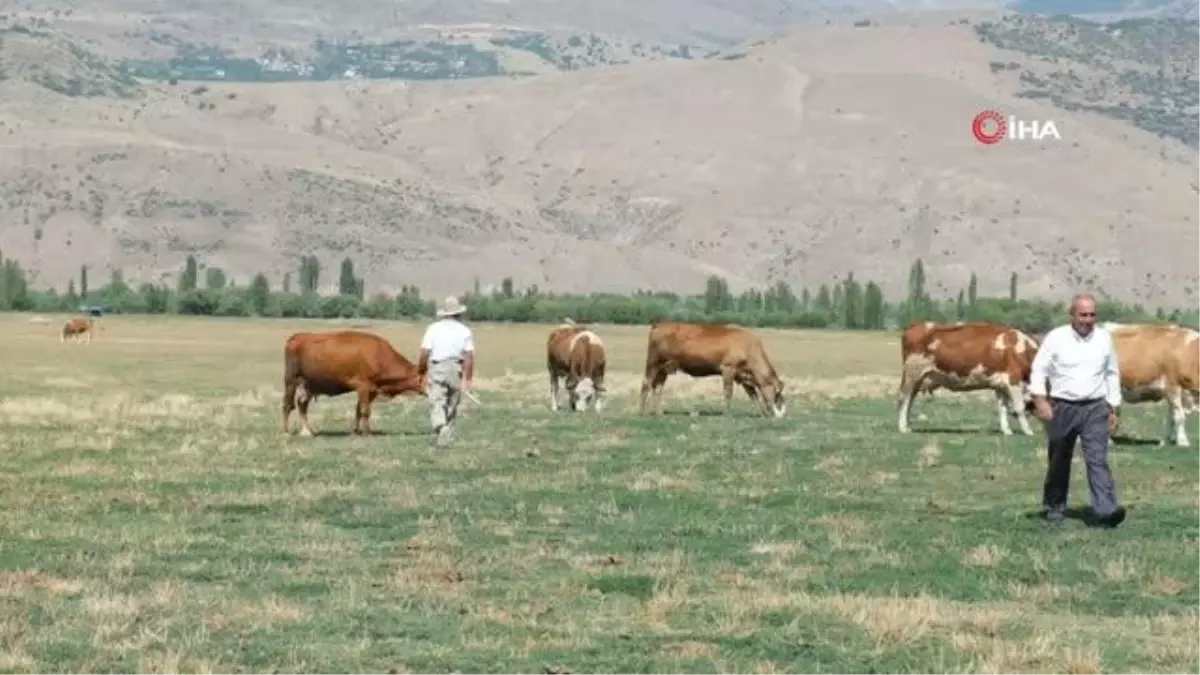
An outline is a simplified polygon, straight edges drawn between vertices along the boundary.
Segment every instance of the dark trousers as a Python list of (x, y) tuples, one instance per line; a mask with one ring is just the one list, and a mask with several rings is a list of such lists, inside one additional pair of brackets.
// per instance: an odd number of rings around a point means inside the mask
[(1108, 419), (1111, 408), (1104, 399), (1079, 402), (1051, 398), (1053, 417), (1046, 425), (1048, 448), (1048, 466), (1044, 486), (1043, 504), (1046, 509), (1048, 518), (1055, 519), (1062, 518), (1066, 508), (1074, 447), (1077, 439), (1081, 442), (1093, 510), (1099, 516), (1105, 516), (1114, 512), (1118, 507), (1114, 481), (1108, 465)]

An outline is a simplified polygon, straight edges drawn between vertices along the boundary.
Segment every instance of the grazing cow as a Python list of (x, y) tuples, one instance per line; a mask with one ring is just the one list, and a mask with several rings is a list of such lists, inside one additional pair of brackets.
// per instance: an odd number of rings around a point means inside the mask
[(1024, 332), (1002, 325), (983, 323), (936, 324), (932, 322), (919, 322), (910, 325), (902, 334), (902, 378), (897, 400), (899, 411), (898, 427), (901, 433), (909, 433), (911, 405), (917, 393), (923, 391), (929, 393), (940, 388), (956, 392), (990, 389), (996, 393), (1001, 432), (1006, 436), (1013, 433), (1007, 416), (1015, 415), (1024, 435), (1033, 435), (1026, 414), (1030, 399), (1027, 389), (1032, 362), (1037, 353), (1038, 343)]
[(1185, 426), (1186, 414), (1196, 410), (1200, 397), (1200, 333), (1192, 329), (1175, 325), (1106, 323), (1101, 326), (1110, 333), (1118, 359), (1123, 402), (1130, 404), (1165, 400), (1167, 409), (1166, 423), (1162, 443), (1172, 441), (1179, 446), (1189, 446)]
[[(550, 382), (551, 410), (558, 411), (559, 378), (564, 378), (571, 410), (582, 411), (591, 403), (597, 413), (603, 408), (604, 380), (606, 365), (605, 349), (598, 335), (587, 327), (567, 319), (565, 323), (554, 329), (547, 338), (547, 366)], [(582, 397), (578, 391), (582, 388)]]
[(92, 318), (74, 317), (65, 322), (60, 333), (60, 342), (66, 342), (68, 339), (74, 342), (78, 342), (85, 341), (90, 344), (92, 336), (94, 324)]
[(662, 413), (662, 389), (668, 376), (681, 371), (693, 377), (722, 376), (726, 415), (730, 410), (734, 382), (740, 384), (751, 399), (757, 403), (764, 416), (782, 417), (785, 412), (784, 384), (777, 374), (759, 337), (743, 327), (731, 324), (697, 323), (661, 321), (652, 325), (649, 333), (644, 378), (641, 386), (639, 414), (645, 414), (647, 394), (653, 389), (656, 409)]
[(282, 425), (284, 433), (291, 433), (289, 421), (291, 410), (297, 408), (303, 436), (313, 436), (307, 417), (308, 405), (318, 395), (335, 396), (355, 390), (358, 398), (353, 429), (354, 434), (370, 433), (371, 403), (379, 396), (389, 399), (398, 395), (420, 395), (424, 389), (416, 366), (395, 350), (389, 342), (374, 334), (351, 330), (323, 333), (296, 332), (288, 338), (285, 345), (285, 364)]

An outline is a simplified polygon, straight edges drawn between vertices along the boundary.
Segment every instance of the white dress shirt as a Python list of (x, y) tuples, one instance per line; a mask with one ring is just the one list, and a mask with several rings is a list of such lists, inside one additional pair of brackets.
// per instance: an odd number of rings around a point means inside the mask
[(466, 353), (475, 351), (472, 332), (469, 327), (459, 321), (448, 318), (444, 318), (433, 323), (426, 329), (421, 344), (421, 348), (430, 350), (429, 359), (432, 363), (448, 359), (460, 359), (465, 358)]
[(1030, 393), (1037, 396), (1047, 396), (1047, 380), (1051, 397), (1069, 400), (1083, 400), (1105, 398), (1114, 409), (1122, 403), (1118, 361), (1110, 333), (1097, 325), (1087, 337), (1080, 336), (1069, 323), (1052, 329), (1045, 337), (1031, 366)]

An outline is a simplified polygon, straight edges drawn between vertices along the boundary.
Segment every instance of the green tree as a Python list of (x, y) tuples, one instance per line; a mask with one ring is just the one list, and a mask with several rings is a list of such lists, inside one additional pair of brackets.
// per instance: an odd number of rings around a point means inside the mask
[(300, 293), (310, 295), (316, 293), (319, 286), (320, 270), (320, 265), (319, 261), (315, 255), (308, 255), (302, 259), (299, 276)]
[(1018, 294), (1017, 292), (1018, 278), (1017, 274), (1015, 271), (1010, 274), (1009, 291), (1009, 299), (1016, 302)]
[(179, 280), (178, 289), (181, 293), (187, 293), (196, 290), (198, 282), (198, 266), (195, 257), (190, 254), (186, 257), (185, 264), (185, 268)]
[(821, 284), (814, 302), (816, 309), (821, 312), (828, 313), (833, 311), (833, 304), (829, 288), (827, 284)]
[(249, 290), (249, 294), (250, 304), (256, 314), (261, 316), (266, 315), (270, 300), (270, 292), (269, 283), (266, 277), (263, 273), (257, 273), (252, 281)]
[(977, 306), (977, 286), (978, 282), (975, 273), (971, 273), (967, 290), (967, 304), (968, 312), (972, 316)]
[(80, 299), (85, 303), (87, 299), (89, 289), (88, 284), (88, 269), (86, 265), (81, 265), (80, 276)]
[(206, 289), (216, 291), (225, 289), (227, 280), (224, 271), (218, 267), (208, 267), (206, 270)]
[(882, 290), (873, 280), (866, 284), (864, 295), (864, 329), (880, 330), (885, 327), (885, 305)]
[(849, 272), (843, 282), (842, 303), (842, 322), (845, 327), (851, 329), (860, 329), (863, 324), (863, 300), (861, 287), (854, 278), (853, 272)]
[(353, 262), (346, 256), (341, 263), (339, 282), (339, 294), (349, 296), (358, 296), (359, 286), (359, 280), (355, 275)]
[(290, 272), (284, 274), (282, 286), (282, 293), (291, 293), (291, 276)]

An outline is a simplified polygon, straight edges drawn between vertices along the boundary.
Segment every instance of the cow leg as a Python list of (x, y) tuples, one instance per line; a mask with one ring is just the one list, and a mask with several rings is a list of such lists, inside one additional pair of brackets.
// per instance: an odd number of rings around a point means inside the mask
[(315, 435), (308, 419), (308, 410), (313, 397), (303, 384), (302, 382), (297, 390), (295, 402), (300, 422), (300, 435), (310, 437)]
[(646, 369), (644, 375), (640, 390), (639, 407), (639, 415), (645, 414), (647, 398), (653, 387), (659, 371), (655, 367), (648, 364)]
[(1002, 389), (994, 390), (997, 401), (997, 407), (1001, 433), (1006, 436), (1011, 436), (1013, 433), (1008, 419), (1009, 407), (1009, 396), (1007, 391)]
[(1166, 398), (1167, 407), (1166, 426), (1163, 439), (1164, 443), (1173, 440), (1176, 446), (1185, 447), (1189, 445), (1189, 441), (1186, 431), (1186, 423), (1187, 410), (1184, 406), (1183, 391), (1175, 388)]
[(769, 417), (773, 416), (772, 405), (761, 388), (754, 383), (753, 378), (745, 373), (741, 373), (743, 374), (736, 380), (747, 394), (751, 401), (756, 404), (765, 417)]
[(739, 383), (750, 399), (752, 401), (761, 405), (760, 399), (760, 395), (756, 388), (751, 383), (743, 381), (744, 382)]
[(663, 410), (663, 390), (669, 373), (664, 369), (659, 372), (655, 378), (653, 389), (654, 405), (658, 414), (662, 414)]
[(602, 370), (593, 375), (592, 379), (593, 385), (593, 405), (595, 412), (600, 413), (603, 407), (603, 397), (605, 393), (604, 378), (604, 374)]
[(549, 373), (549, 381), (550, 403), (551, 410), (557, 412), (559, 408), (558, 397), (559, 399), (559, 377), (552, 369)]
[(653, 395), (652, 406), (656, 408), (658, 413), (662, 413), (662, 389), (667, 377), (667, 373), (665, 367), (660, 366), (656, 367), (650, 366), (646, 372), (642, 384), (640, 394), (639, 414), (644, 414), (646, 410), (646, 404), (648, 393)]
[(724, 400), (724, 414), (730, 414), (731, 410), (731, 402), (733, 391), (733, 387), (737, 373), (735, 368), (728, 366), (722, 366), (721, 372)]
[(1019, 426), (1023, 434), (1027, 436), (1033, 436), (1033, 431), (1029, 422), (1025, 410), (1025, 405), (1024, 390), (1022, 385), (1009, 386), (1007, 392), (1007, 401), (1010, 412), (1015, 415)]
[(369, 419), (371, 412), (371, 403), (376, 394), (368, 387), (360, 387), (357, 391), (357, 400), (355, 414), (355, 419), (353, 429), (353, 434), (360, 435), (369, 432)]
[(291, 414), (296, 406), (297, 384), (294, 380), (285, 379), (285, 387), (283, 395), (282, 404), (281, 429), (284, 434), (291, 434), (290, 419)]
[(579, 396), (577, 388), (581, 379), (574, 373), (568, 373), (565, 378), (565, 385), (568, 395), (568, 411), (576, 412)]
[(363, 418), (366, 434), (371, 435), (375, 433), (371, 422), (373, 410), (372, 406), (379, 394), (378, 391), (373, 390), (369, 395)]
[(897, 396), (898, 412), (898, 429), (902, 434), (911, 432), (910, 423), (911, 407), (917, 393), (922, 390), (922, 381), (930, 371), (925, 363), (919, 362), (906, 363), (903, 371), (901, 385)]

